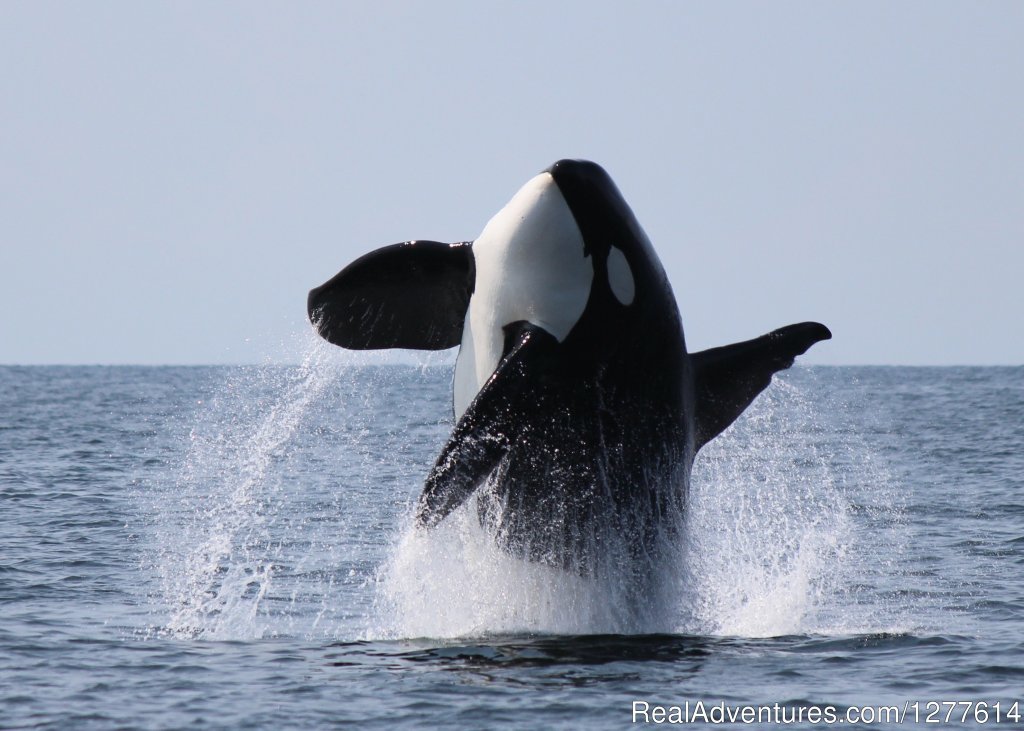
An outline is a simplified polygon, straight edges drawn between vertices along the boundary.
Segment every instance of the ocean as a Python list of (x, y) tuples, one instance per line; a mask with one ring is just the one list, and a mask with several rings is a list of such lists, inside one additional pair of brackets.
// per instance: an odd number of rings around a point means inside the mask
[(411, 512), (425, 476), (451, 429), (451, 363), (434, 359), (379, 364), (323, 345), (310, 345), (300, 366), (220, 367), (0, 367), (0, 727), (7, 729), (268, 729), (291, 728), (616, 729), (689, 725), (875, 728), (954, 726), (1024, 728), (1024, 368), (796, 367), (781, 374), (738, 422), (697, 456), (679, 558), (658, 575), (663, 589), (629, 608), (610, 586), (503, 555), (464, 509), (430, 533), (412, 528)]

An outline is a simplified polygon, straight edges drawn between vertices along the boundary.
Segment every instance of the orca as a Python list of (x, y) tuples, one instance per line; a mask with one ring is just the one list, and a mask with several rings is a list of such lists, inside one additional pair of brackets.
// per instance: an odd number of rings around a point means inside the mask
[(450, 243), (416, 240), (385, 247), (362, 256), (308, 295), (308, 314), (318, 333), (331, 343), (355, 350), (393, 348), (436, 350), (459, 346), (453, 385), (455, 428), (428, 475), (416, 507), (415, 525), (430, 530), (475, 495), (478, 519), (501, 548), (519, 558), (591, 575), (606, 561), (623, 559), (607, 546), (626, 546), (629, 557), (656, 555), (659, 541), (680, 531), (695, 454), (745, 410), (778, 372), (831, 332), (815, 321), (790, 325), (750, 340), (689, 355), (674, 294), (653, 247), (609, 175), (593, 161), (561, 160), (527, 182), (473, 241)]

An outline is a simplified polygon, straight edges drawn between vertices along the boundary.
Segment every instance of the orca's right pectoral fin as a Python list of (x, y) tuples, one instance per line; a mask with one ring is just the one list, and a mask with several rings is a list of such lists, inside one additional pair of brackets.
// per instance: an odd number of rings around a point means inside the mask
[(448, 244), (430, 241), (411, 241), (378, 249), (356, 260), (324, 284), (310, 291), (307, 306), (309, 318), (323, 338), (341, 347), (358, 350), (396, 348), (438, 350), (453, 347), (461, 341), (464, 321), (475, 278), (471, 242)]
[(769, 384), (774, 373), (790, 367), (796, 356), (805, 353), (814, 343), (831, 338), (830, 330), (819, 322), (805, 322), (784, 327), (755, 339), (708, 350), (691, 355), (694, 377), (696, 401), (696, 450), (700, 448), (727, 428)]
[(503, 357), (494, 373), (478, 393), (456, 425), (452, 435), (428, 476), (416, 509), (416, 523), (423, 527), (433, 527), (461, 505), (481, 486), (499, 465), (512, 445), (514, 435), (530, 428), (530, 421), (536, 410), (537, 391), (558, 390), (538, 383), (531, 377), (537, 368), (543, 369), (557, 347), (557, 339), (542, 329), (523, 321), (505, 326), (506, 340)]

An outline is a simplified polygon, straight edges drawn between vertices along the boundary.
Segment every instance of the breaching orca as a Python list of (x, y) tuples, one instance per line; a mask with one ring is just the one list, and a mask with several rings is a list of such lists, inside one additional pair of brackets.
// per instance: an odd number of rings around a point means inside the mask
[(769, 383), (772, 376), (818, 341), (832, 337), (826, 326), (811, 322), (792, 325), (748, 341), (688, 355), (676, 302), (662, 265), (642, 229), (606, 171), (592, 162), (563, 159), (529, 181), (471, 242), (412, 241), (388, 246), (361, 257), (308, 295), (308, 313), (321, 337), (347, 349), (405, 348), (435, 350), (460, 346), (454, 377), (455, 429), (428, 476), (415, 513), (418, 526), (432, 528), (476, 493), (478, 518), (504, 550), (531, 560), (590, 574), (599, 565), (609, 543), (627, 546), (629, 555), (653, 554), (659, 537), (676, 531), (683, 513), (694, 456), (703, 445), (727, 428)]

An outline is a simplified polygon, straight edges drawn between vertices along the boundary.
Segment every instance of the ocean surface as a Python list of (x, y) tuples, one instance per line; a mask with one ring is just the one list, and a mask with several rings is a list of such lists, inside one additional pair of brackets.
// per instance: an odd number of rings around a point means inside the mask
[[(784, 711), (833, 708), (841, 720), (776, 724), (786, 728), (1024, 727), (1024, 368), (797, 367), (780, 375), (744, 416), (697, 457), (680, 559), (663, 568), (664, 590), (629, 608), (611, 587), (503, 556), (464, 510), (427, 535), (411, 529), (411, 511), (424, 477), (451, 429), (450, 364), (372, 365), (330, 347), (310, 346), (302, 365), (250, 367), (0, 367), (0, 728), (90, 729), (260, 728), (624, 729), (713, 705), (725, 712), (777, 704)], [(888, 704), (904, 710), (903, 720), (864, 715)], [(926, 704), (963, 701), (951, 715)]]

